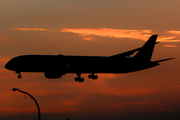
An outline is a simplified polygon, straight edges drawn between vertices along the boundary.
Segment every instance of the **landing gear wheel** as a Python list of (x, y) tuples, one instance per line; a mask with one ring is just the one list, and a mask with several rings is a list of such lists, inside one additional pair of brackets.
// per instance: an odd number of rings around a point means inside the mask
[(19, 74), (18, 77), (19, 79), (23, 77)]
[(79, 82), (84, 82), (84, 78), (80, 78)]
[(76, 77), (75, 80), (76, 82), (79, 81), (79, 77)]
[(75, 79), (76, 83), (78, 80), (80, 82), (84, 82), (84, 78), (76, 77)]
[(98, 76), (96, 75), (92, 77), (93, 80), (98, 79)]
[(95, 75), (91, 74), (93, 75), (88, 75), (89, 80), (90, 79), (94, 79), (93, 80), (98, 79), (98, 77), (99, 76)]
[(93, 75), (88, 75), (89, 80), (90, 79), (93, 78)]

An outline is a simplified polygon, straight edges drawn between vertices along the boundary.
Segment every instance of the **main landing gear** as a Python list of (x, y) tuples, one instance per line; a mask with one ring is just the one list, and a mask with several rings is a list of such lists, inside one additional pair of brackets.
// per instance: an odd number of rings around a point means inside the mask
[(96, 74), (95, 76), (93, 72), (91, 76), (90, 74), (88, 77), (90, 79), (94, 79), (92, 80), (98, 79), (98, 76)]
[(16, 71), (17, 74), (19, 74), (18, 77), (19, 79), (23, 77), (21, 76), (20, 72)]
[(75, 81), (84, 82), (84, 78), (81, 78), (81, 73), (76, 73), (78, 77), (75, 78)]
[[(84, 82), (84, 78), (81, 78), (81, 73), (76, 73), (78, 77), (75, 78), (75, 81)], [(92, 80), (98, 79), (98, 76), (96, 74), (95, 76), (93, 72), (91, 76), (90, 74), (88, 77), (90, 79), (94, 79)]]

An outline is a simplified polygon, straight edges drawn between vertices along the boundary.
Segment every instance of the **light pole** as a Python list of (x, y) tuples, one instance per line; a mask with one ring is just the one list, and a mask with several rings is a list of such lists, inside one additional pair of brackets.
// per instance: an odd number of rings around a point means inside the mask
[(18, 91), (25, 94), (29, 95), (34, 101), (36, 104), (38, 111), (38, 120), (42, 120), (41, 119), (40, 109), (38, 104), (34, 97), (28, 93), (24, 91), (18, 89), (18, 88), (14, 88), (11, 90), (16, 91)]

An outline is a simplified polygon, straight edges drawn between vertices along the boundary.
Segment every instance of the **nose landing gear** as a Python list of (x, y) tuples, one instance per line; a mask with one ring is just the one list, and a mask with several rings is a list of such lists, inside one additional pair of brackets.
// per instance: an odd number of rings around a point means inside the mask
[(17, 74), (19, 74), (18, 77), (19, 79), (22, 78), (21, 73), (20, 75), (21, 72), (16, 71)]

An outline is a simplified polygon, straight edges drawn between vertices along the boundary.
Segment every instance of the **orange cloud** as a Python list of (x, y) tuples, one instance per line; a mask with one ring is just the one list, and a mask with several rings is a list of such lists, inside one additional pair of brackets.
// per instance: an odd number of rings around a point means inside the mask
[(81, 38), (81, 39), (89, 41), (91, 40), (95, 40), (91, 37), (85, 37)]
[[(83, 87), (82, 85), (78, 83), (74, 83), (74, 81), (65, 83), (63, 85), (60, 83), (54, 84), (53, 87), (67, 87), (65, 86), (69, 87), (70, 86), (75, 89), (76, 88), (81, 89), (81, 90), (86, 92), (87, 93), (86, 95), (93, 93), (98, 93), (108, 95), (113, 95), (117, 96), (122, 95), (126, 96), (135, 95), (142, 95), (152, 93), (158, 92), (152, 88), (125, 88), (109, 86), (106, 82), (107, 79), (117, 78), (115, 77), (119, 78), (119, 75), (115, 76), (117, 75), (110, 74), (110, 75), (109, 77), (107, 73), (107, 77), (102, 78), (100, 74), (99, 76), (98, 74), (99, 78), (97, 81), (88, 81), (87, 79), (86, 83), (83, 84)], [(83, 98), (85, 96), (82, 96), (82, 100)], [(93, 90), (92, 88), (93, 85)]]
[(45, 31), (58, 32), (58, 30), (54, 30), (41, 28), (11, 28), (11, 30), (15, 30), (28, 31)]
[[(71, 29), (67, 28), (60, 28), (61, 30), (61, 32), (69, 32), (79, 34), (79, 36), (85, 36), (92, 35), (104, 37), (122, 38), (126, 38), (137, 39), (145, 41), (147, 41), (149, 37), (153, 34), (155, 34), (151, 31), (153, 30), (133, 30), (117, 29), (101, 28), (93, 28), (95, 29), (87, 28), (75, 28)], [(178, 40), (177, 41), (176, 36), (168, 35), (166, 36), (162, 36), (158, 37), (157, 41), (166, 42), (180, 42), (180, 40)], [(171, 31), (166, 31), (169, 33), (174, 33)], [(178, 33), (177, 31), (176, 33)]]
[(112, 105), (114, 106), (109, 106), (112, 107), (122, 107), (124, 105)]
[(179, 46), (173, 45), (162, 45), (165, 47), (177, 47)]
[(149, 102), (125, 102), (127, 103), (122, 103), (125, 104), (149, 104)]
[(61, 30), (61, 32), (67, 32), (76, 33), (80, 35), (80, 36), (84, 36), (93, 35), (104, 37), (122, 38), (131, 38), (136, 39), (147, 40), (148, 38), (152, 33), (152, 31), (150, 30), (131, 30), (117, 29), (101, 28), (93, 28), (95, 29), (87, 28), (75, 28), (71, 29), (67, 28), (60, 28)]
[[(145, 41), (147, 41), (149, 37), (153, 34), (155, 33), (151, 31), (153, 30), (130, 30), (120, 29), (102, 28), (59, 28), (60, 30), (47, 29), (41, 28), (11, 28), (11, 30), (15, 30), (30, 31), (42, 31), (59, 32), (66, 32), (73, 33), (77, 34), (82, 37), (81, 39), (90, 41), (91, 40), (96, 40), (93, 38), (89, 36), (93, 36), (108, 37), (115, 38), (126, 38), (137, 39)], [(173, 34), (180, 34), (180, 31), (167, 31), (163, 34), (166, 36), (159, 36), (157, 40), (157, 41), (164, 42), (180, 42), (180, 40), (175, 38), (177, 37), (177, 36)], [(174, 35), (168, 35), (167, 35), (167, 33), (172, 34)]]
[(33, 109), (31, 108), (27, 109), (13, 108), (0, 108), (1, 113), (2, 112), (14, 114), (21, 112), (28, 113), (32, 112), (36, 112), (37, 110), (38, 109)]
[(157, 41), (160, 42), (180, 42), (180, 40), (178, 40), (177, 41), (176, 36), (161, 36), (159, 37), (158, 37)]
[(166, 31), (169, 33), (180, 34), (180, 31)]
[(114, 105), (110, 107), (122, 107), (124, 105), (132, 105), (130, 104), (135, 105), (143, 105), (150, 104), (155, 105), (159, 105), (163, 106), (163, 104), (159, 102), (127, 102), (123, 103), (119, 105)]
[[(28, 113), (37, 112), (37, 108), (30, 108), (26, 109), (18, 108), (0, 108), (0, 111), (5, 113), (8, 114), (8, 113), (11, 114), (26, 113)], [(77, 111), (80, 109), (78, 108), (41, 108), (40, 111), (41, 109), (41, 113), (57, 113), (66, 112), (73, 111)]]
[(43, 113), (57, 113), (66, 112), (75, 111), (79, 111), (79, 108), (42, 108), (41, 111)]
[(63, 104), (64, 105), (69, 106), (73, 105), (73, 102), (66, 100), (62, 102)]

